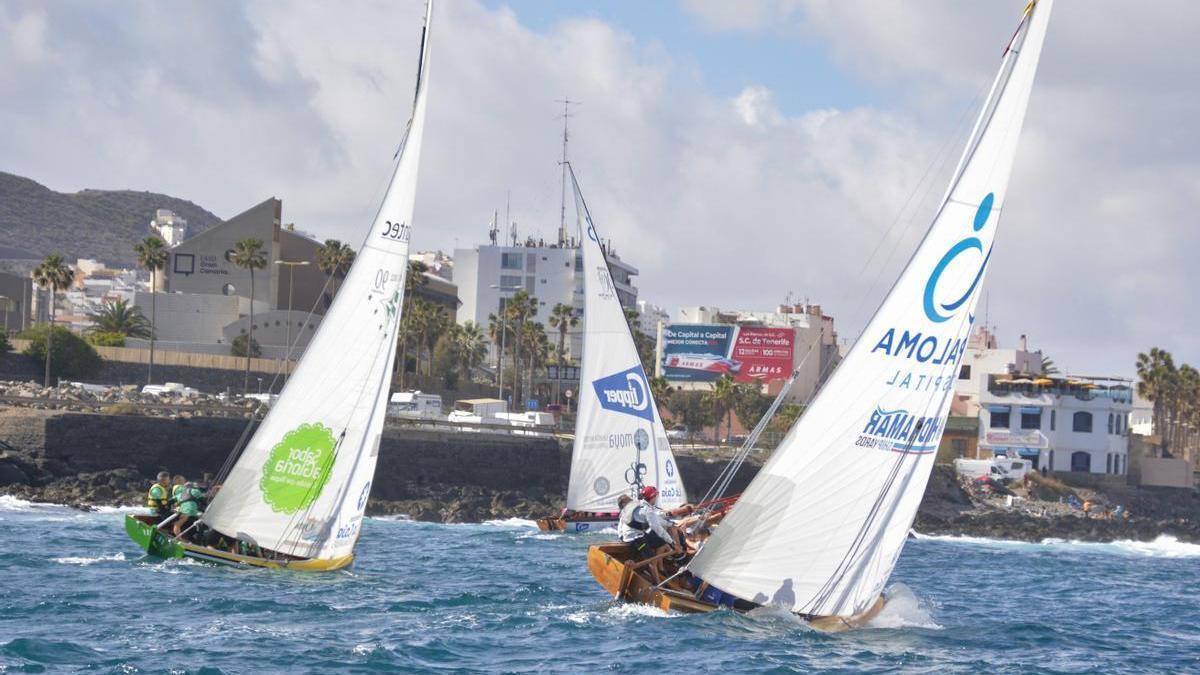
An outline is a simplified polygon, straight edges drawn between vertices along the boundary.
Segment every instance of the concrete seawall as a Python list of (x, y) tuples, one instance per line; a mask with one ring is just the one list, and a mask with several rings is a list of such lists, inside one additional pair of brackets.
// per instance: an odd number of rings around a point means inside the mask
[[(11, 408), (0, 413), (0, 440), (9, 446), (6, 460), (16, 470), (0, 471), (0, 489), (7, 484), (23, 484), (38, 488), (61, 485), (65, 494), (54, 501), (138, 501), (146, 483), (161, 469), (195, 478), (218, 471), (247, 426), (245, 420), (197, 417), (188, 419), (61, 412)], [(525, 517), (554, 513), (563, 505), (571, 454), (556, 439), (433, 431), (390, 426), (384, 433), (372, 496), (374, 512), (401, 513), (428, 520), (466, 520), (513, 515)], [(725, 461), (681, 454), (677, 457), (680, 473), (695, 499), (700, 497), (725, 465)], [(747, 465), (734, 483), (733, 491), (741, 490), (758, 467)], [(97, 493), (91, 487), (106, 486)]]

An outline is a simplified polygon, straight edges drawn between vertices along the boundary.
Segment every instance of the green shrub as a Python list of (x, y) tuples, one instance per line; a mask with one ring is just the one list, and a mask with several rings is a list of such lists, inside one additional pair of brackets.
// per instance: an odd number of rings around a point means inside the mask
[(12, 346), (10, 342), (8, 332), (0, 329), (0, 353), (7, 353), (12, 350)]
[(114, 347), (124, 347), (125, 343), (125, 335), (121, 333), (117, 332), (98, 331), (90, 334), (86, 338), (89, 343), (95, 346)]
[[(234, 338), (231, 345), (231, 355), (237, 357), (247, 357), (247, 347), (246, 349), (248, 334), (243, 334)], [(257, 340), (250, 339), (250, 357), (257, 358), (261, 356), (261, 348)]]
[[(53, 332), (51, 362), (51, 378), (90, 379), (98, 376), (103, 367), (103, 360), (92, 346), (80, 336), (64, 327), (56, 325)], [(23, 353), (35, 359), (44, 366), (46, 358), (46, 339), (49, 328), (49, 324), (38, 324), (21, 332), (18, 337), (32, 341)]]

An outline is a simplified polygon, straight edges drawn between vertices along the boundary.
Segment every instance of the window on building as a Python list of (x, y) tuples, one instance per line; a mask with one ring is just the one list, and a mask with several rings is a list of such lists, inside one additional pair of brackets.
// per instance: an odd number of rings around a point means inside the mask
[(1042, 414), (1040, 409), (1035, 412), (1023, 410), (1021, 414), (1021, 429), (1029, 430), (1030, 429), (1041, 429), (1041, 420)]
[(583, 272), (583, 263), (581, 254), (575, 257), (575, 271), (579, 273)]
[(522, 269), (522, 254), (518, 253), (502, 253), (501, 262), (501, 269), (513, 269), (518, 270)]
[(1090, 412), (1078, 411), (1073, 414), (1072, 425), (1072, 431), (1082, 433), (1091, 433), (1093, 429), (1093, 417)]
[(989, 427), (995, 429), (1006, 429), (1010, 427), (1011, 421), (1011, 414), (1009, 410), (994, 409), (990, 411), (990, 420)]
[(1113, 473), (1113, 456), (1110, 454), (1106, 454), (1106, 473), (1109, 474)]
[(501, 275), (500, 282), (501, 290), (508, 291), (520, 287), (522, 283), (522, 277), (513, 275)]
[(967, 439), (955, 438), (951, 440), (951, 447), (956, 456), (961, 457), (965, 457), (967, 446)]
[(526, 258), (526, 272), (531, 273), (536, 272), (537, 254), (529, 253)]
[(1071, 465), (1070, 470), (1073, 472), (1090, 472), (1091, 454), (1085, 451), (1078, 451), (1071, 454)]
[(1050, 417), (1050, 430), (1055, 432), (1056, 426), (1056, 411), (1052, 409)]
[(1111, 436), (1114, 432), (1114, 423), (1113, 414), (1109, 412), (1107, 419), (1107, 433)]
[(530, 276), (525, 278), (525, 290), (531, 295), (535, 294), (535, 289), (536, 277)]
[(963, 380), (969, 380), (971, 377), (971, 365), (963, 365), (960, 369), (958, 379)]

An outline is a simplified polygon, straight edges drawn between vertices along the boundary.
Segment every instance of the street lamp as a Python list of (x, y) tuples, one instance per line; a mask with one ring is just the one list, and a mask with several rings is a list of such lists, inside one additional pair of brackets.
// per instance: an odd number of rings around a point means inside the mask
[(310, 264), (308, 260), (302, 261), (294, 261), (276, 260), (275, 264), (288, 267), (289, 273), (289, 288), (288, 311), (286, 326), (286, 345), (284, 359), (284, 384), (286, 384), (290, 363), (290, 356), (292, 347), (291, 340), (292, 307), (294, 286), (294, 269), (298, 266), (306, 266)]
[[(497, 360), (498, 380), (498, 394), (497, 398), (504, 400), (503, 391), (503, 353), (505, 348), (506, 328), (506, 316), (505, 307), (501, 306), (500, 311), (501, 329), (501, 342)], [(518, 291), (523, 289), (519, 286), (504, 286), (493, 284), (489, 287), (503, 291)]]

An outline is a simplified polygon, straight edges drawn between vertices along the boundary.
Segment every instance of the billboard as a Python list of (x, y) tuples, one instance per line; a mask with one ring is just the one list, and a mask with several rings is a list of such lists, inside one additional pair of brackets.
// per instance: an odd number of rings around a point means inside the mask
[(662, 372), (668, 380), (680, 382), (711, 382), (723, 375), (729, 375), (739, 382), (760, 382), (786, 379), (793, 367), (794, 347), (794, 331), (790, 328), (776, 328), (714, 324), (668, 324), (663, 326)]

